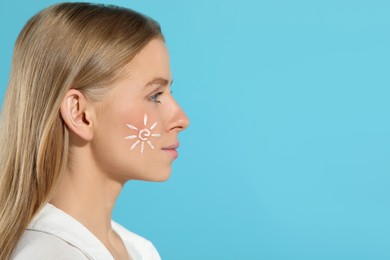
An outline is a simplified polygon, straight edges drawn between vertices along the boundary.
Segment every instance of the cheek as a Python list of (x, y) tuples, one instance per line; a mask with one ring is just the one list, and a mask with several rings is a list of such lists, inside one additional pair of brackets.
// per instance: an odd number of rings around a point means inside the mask
[(161, 122), (155, 119), (148, 113), (144, 113), (141, 117), (139, 115), (133, 124), (133, 122), (126, 123), (127, 131), (128, 134), (123, 138), (128, 142), (130, 147), (130, 151), (137, 151), (141, 154), (145, 154), (147, 150), (154, 150), (156, 145), (162, 137), (161, 126)]
[(96, 133), (96, 137), (93, 141), (93, 150), (95, 154), (97, 163), (107, 172), (114, 174), (137, 175), (146, 175), (141, 172), (147, 171), (156, 161), (160, 147), (158, 142), (161, 137), (159, 122), (150, 118), (148, 114), (142, 113), (135, 115), (117, 113), (115, 117), (114, 113), (111, 118), (105, 118), (100, 125)]
[(167, 143), (163, 140), (164, 126), (164, 120), (158, 109), (150, 108), (138, 104), (131, 107), (127, 106), (113, 106), (103, 112), (99, 117), (98, 123), (96, 126), (96, 135), (92, 142), (92, 148), (98, 167), (111, 176), (117, 177), (122, 180), (133, 179), (155, 180), (166, 179), (171, 170), (170, 165), (172, 160), (160, 149)]

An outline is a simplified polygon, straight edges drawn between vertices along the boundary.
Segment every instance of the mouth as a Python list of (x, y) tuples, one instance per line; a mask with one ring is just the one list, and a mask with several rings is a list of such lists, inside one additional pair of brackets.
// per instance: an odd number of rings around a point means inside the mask
[(167, 147), (163, 147), (162, 150), (175, 150), (179, 147), (179, 143), (178, 142), (174, 144)]
[(178, 156), (178, 152), (175, 150), (179, 147), (179, 143), (178, 142), (174, 144), (167, 147), (164, 147), (161, 149), (174, 158), (175, 160)]

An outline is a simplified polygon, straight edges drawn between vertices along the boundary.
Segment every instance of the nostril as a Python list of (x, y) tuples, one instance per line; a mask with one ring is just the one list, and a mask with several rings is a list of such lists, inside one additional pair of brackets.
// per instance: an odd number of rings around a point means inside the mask
[(189, 121), (187, 120), (180, 120), (176, 126), (175, 128), (180, 131), (184, 130), (188, 127), (189, 123)]
[(188, 117), (186, 121), (185, 119), (183, 125), (183, 130), (187, 128), (188, 128), (188, 127), (190, 123), (190, 120), (189, 122)]
[(186, 129), (189, 125), (189, 120), (187, 116), (181, 108), (179, 106), (179, 110), (176, 110), (172, 116), (171, 120), (168, 121), (172, 122), (168, 125), (168, 129), (170, 130), (174, 130), (179, 132)]

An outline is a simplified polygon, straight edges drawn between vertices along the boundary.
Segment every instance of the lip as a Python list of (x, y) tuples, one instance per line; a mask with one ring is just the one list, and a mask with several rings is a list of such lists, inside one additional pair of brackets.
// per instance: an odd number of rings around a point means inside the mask
[(179, 146), (179, 142), (176, 143), (171, 145), (167, 147), (163, 147), (162, 150), (176, 150)]
[(178, 142), (174, 144), (167, 147), (162, 148), (162, 150), (169, 154), (174, 158), (172, 159), (176, 159), (178, 156), (178, 151), (175, 150), (179, 147), (179, 143)]

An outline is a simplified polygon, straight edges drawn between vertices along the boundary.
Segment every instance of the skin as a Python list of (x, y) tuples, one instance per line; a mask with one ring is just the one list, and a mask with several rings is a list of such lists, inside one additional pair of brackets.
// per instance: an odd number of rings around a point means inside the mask
[[(159, 39), (154, 39), (146, 45), (136, 57), (129, 64), (123, 79), (112, 88), (102, 100), (93, 102), (87, 99), (80, 91), (73, 89), (69, 90), (63, 100), (60, 111), (70, 133), (70, 152), (66, 173), (56, 193), (50, 202), (76, 219), (89, 229), (106, 247), (111, 253), (115, 259), (128, 259), (127, 253), (120, 237), (111, 228), (112, 210), (117, 199), (126, 181), (130, 180), (163, 181), (170, 177), (171, 165), (175, 158), (175, 152), (166, 148), (178, 145), (178, 133), (188, 127), (189, 122), (188, 118), (176, 102), (170, 92), (170, 86), (172, 79), (170, 68), (168, 51), (163, 41)], [(160, 133), (162, 137), (149, 137), (154, 147), (152, 150), (145, 142), (144, 151), (141, 155), (140, 143), (135, 149), (130, 150), (132, 144), (140, 139), (125, 140), (125, 136), (136, 135), (140, 132), (129, 128), (126, 124), (131, 124), (139, 129), (150, 128), (154, 121), (158, 123), (151, 133)], [(148, 116), (147, 127), (144, 126), (144, 114)], [(160, 79), (148, 85), (155, 78)]]

